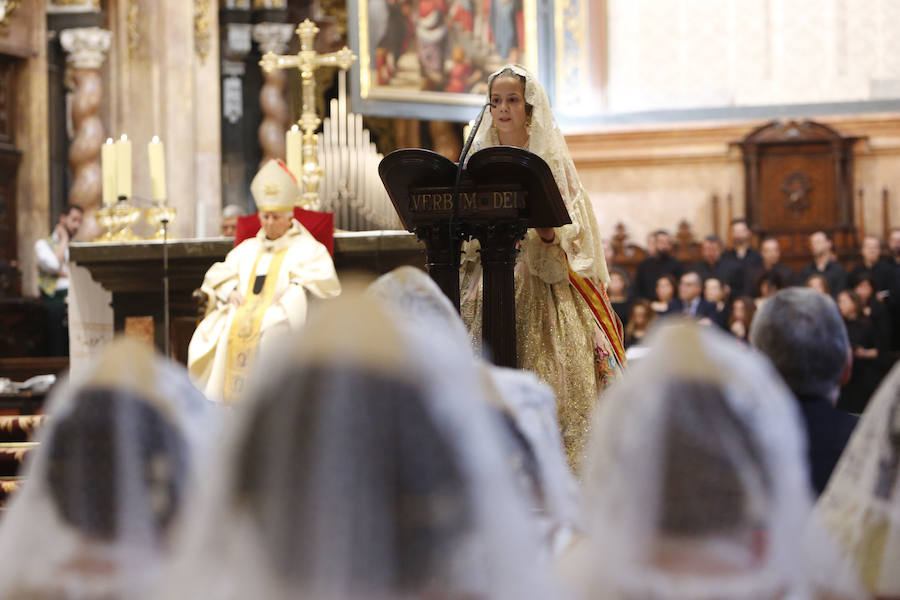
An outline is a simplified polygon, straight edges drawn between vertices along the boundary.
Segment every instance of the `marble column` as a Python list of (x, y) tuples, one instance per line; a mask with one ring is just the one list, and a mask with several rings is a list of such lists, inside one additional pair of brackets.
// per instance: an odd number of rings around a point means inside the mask
[[(285, 133), (290, 121), (288, 104), (285, 97), (286, 81), (291, 72), (287, 70), (279, 69), (264, 75), (265, 80), (260, 93), (260, 104), (263, 114), (263, 118), (259, 128), (259, 141), (263, 151), (262, 164), (273, 158), (285, 159)], [(272, 52), (283, 55), (293, 34), (294, 27), (289, 24), (264, 22), (253, 26), (253, 38), (259, 44), (261, 54)]]
[(99, 114), (102, 97), (102, 82), (100, 70), (110, 46), (111, 33), (101, 28), (91, 27), (62, 30), (60, 37), (61, 44), (67, 55), (67, 63), (74, 94), (71, 110), (75, 134), (70, 146), (69, 161), (74, 174), (74, 180), (69, 195), (69, 202), (88, 210), (96, 209), (100, 204), (102, 187), (102, 178), (100, 162), (100, 150), (105, 138), (104, 127)]

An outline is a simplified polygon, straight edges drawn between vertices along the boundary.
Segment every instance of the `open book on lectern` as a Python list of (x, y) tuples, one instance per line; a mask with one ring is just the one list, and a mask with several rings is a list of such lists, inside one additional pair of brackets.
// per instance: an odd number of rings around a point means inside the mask
[(464, 169), (457, 194), (453, 194), (458, 164), (435, 152), (423, 149), (400, 149), (386, 156), (379, 165), (379, 173), (394, 206), (407, 230), (414, 231), (420, 227), (454, 220), (471, 225), (518, 222), (528, 227), (557, 227), (571, 222), (550, 168), (542, 158), (521, 148), (506, 146), (492, 146), (471, 154)]

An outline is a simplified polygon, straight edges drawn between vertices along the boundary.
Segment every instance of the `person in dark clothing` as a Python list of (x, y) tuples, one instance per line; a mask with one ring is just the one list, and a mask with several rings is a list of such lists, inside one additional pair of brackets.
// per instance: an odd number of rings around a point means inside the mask
[(727, 286), (729, 290), (736, 288), (741, 289), (743, 284), (740, 280), (742, 276), (742, 270), (736, 260), (722, 256), (723, 248), (720, 238), (714, 234), (704, 237), (701, 248), (702, 259), (691, 266), (691, 270), (696, 271), (701, 277), (704, 282), (710, 278), (715, 278)]
[(788, 284), (784, 279), (779, 271), (775, 269), (760, 272), (757, 279), (754, 283), (753, 288), (755, 292), (754, 298), (767, 298), (773, 295), (778, 291), (788, 286)]
[(702, 295), (703, 289), (703, 284), (699, 274), (695, 271), (688, 271), (681, 277), (678, 287), (678, 297), (675, 301), (674, 307), (676, 312), (686, 316), (698, 319), (712, 319), (716, 313), (716, 306), (705, 300)]
[(821, 494), (858, 420), (856, 416), (840, 410), (835, 406), (841, 387), (850, 377), (852, 359), (850, 343), (843, 320), (834, 301), (829, 297), (814, 290), (796, 287), (782, 290), (762, 303), (753, 320), (750, 333), (750, 343), (769, 358), (797, 399), (807, 431), (811, 485), (817, 494)]
[(609, 268), (610, 280), (607, 290), (608, 297), (613, 309), (622, 322), (623, 327), (627, 326), (632, 299), (630, 285), (630, 279), (625, 271), (617, 266)]
[(830, 292), (833, 297), (846, 288), (847, 272), (834, 258), (833, 251), (833, 243), (829, 236), (824, 231), (817, 231), (810, 235), (809, 240), (813, 261), (806, 265), (801, 272), (801, 280), (805, 281), (815, 274), (821, 274), (826, 280)]
[(773, 237), (767, 237), (760, 243), (760, 252), (763, 264), (748, 271), (745, 284), (748, 294), (755, 298), (763, 296), (758, 287), (762, 279), (762, 275), (767, 272), (776, 273), (782, 284), (779, 289), (796, 284), (796, 273), (789, 267), (781, 263), (780, 245), (777, 239)]
[(747, 278), (764, 263), (760, 253), (751, 247), (752, 233), (746, 220), (738, 217), (731, 222), (731, 236), (733, 247), (723, 252), (723, 257), (736, 262), (739, 269), (738, 280), (732, 291), (732, 297), (750, 294), (750, 291), (747, 287)]
[(882, 292), (881, 298), (884, 302), (892, 321), (891, 342), (891, 350), (900, 352), (900, 228), (892, 228), (888, 240), (888, 247), (889, 255), (887, 262), (892, 268), (888, 292)]
[(657, 282), (663, 275), (670, 275), (676, 279), (680, 278), (684, 271), (684, 266), (680, 261), (671, 256), (672, 242), (668, 233), (662, 229), (653, 233), (655, 248), (655, 254), (643, 260), (638, 266), (635, 279), (635, 292), (638, 297), (653, 300), (655, 296)]
[(862, 261), (850, 271), (849, 278), (858, 280), (861, 276), (866, 274), (870, 275), (875, 288), (876, 293), (881, 294), (890, 290), (893, 274), (893, 268), (890, 262), (881, 256), (881, 245), (877, 236), (868, 235), (863, 238), (860, 251)]
[(666, 274), (659, 278), (656, 285), (654, 299), (650, 304), (653, 311), (659, 316), (673, 314), (678, 311), (678, 301), (675, 295), (677, 284), (673, 276)]
[(715, 307), (715, 312), (710, 317), (710, 321), (724, 330), (728, 332), (729, 326), (730, 309), (728, 301), (728, 294), (724, 284), (718, 278), (710, 277), (704, 281), (704, 299)]
[(864, 304), (856, 293), (849, 290), (844, 290), (838, 294), (837, 303), (845, 323), (853, 354), (853, 364), (850, 378), (842, 387), (837, 405), (839, 409), (856, 414), (861, 414), (875, 391), (883, 376), (879, 356), (884, 350), (877, 341), (878, 337), (872, 322), (863, 312)]

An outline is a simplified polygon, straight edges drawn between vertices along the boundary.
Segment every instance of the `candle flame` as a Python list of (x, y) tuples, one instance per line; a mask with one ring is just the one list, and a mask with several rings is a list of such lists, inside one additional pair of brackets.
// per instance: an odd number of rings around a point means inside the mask
[(110, 137), (109, 139), (108, 137), (105, 143), (108, 144), (113, 144), (114, 142), (113, 138)]
[(152, 138), (151, 143), (160, 143), (160, 140), (158, 136), (154, 135)]
[(127, 141), (127, 135), (123, 133), (120, 139), (124, 142), (125, 141)]
[(299, 131), (299, 128), (297, 124), (295, 124), (291, 127), (291, 131)]

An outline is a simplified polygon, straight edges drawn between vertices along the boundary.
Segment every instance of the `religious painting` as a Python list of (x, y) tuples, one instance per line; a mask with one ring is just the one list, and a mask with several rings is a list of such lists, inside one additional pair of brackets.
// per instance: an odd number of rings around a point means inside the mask
[(484, 103), (487, 75), (508, 63), (522, 64), (534, 72), (538, 70), (538, 39), (537, 0), (350, 0), (351, 47), (360, 59), (353, 69), (352, 88), (354, 100), (362, 105), (355, 109), (367, 114), (453, 120), (472, 119), (472, 106)]

